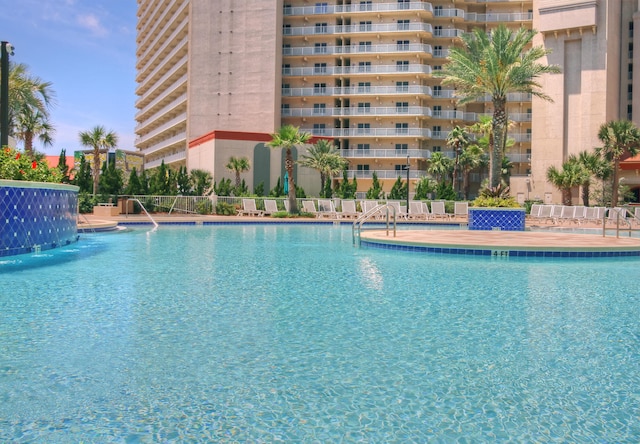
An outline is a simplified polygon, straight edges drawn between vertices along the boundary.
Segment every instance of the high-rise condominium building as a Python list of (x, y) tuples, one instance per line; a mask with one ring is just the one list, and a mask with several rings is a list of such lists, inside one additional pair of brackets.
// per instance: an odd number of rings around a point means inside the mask
[[(536, 198), (552, 201), (561, 195), (544, 179), (549, 165), (559, 166), (571, 154), (597, 146), (597, 127), (608, 120), (632, 117), (633, 16), (638, 9), (637, 0), (325, 0), (138, 0), (137, 77), (137, 148), (145, 154), (147, 168), (165, 164), (210, 170), (216, 180), (232, 175), (224, 168), (231, 156), (248, 156), (252, 168), (245, 178), (250, 188), (262, 183), (267, 192), (284, 173), (283, 153), (265, 146), (279, 126), (290, 123), (316, 136), (332, 139), (349, 163), (348, 178), (357, 177), (360, 193), (369, 189), (374, 171), (388, 192), (396, 178), (410, 176), (410, 192), (432, 163), (445, 156), (455, 160), (458, 154), (446, 145), (447, 136), (454, 126), (470, 126), (493, 111), (489, 96), (462, 107), (457, 105), (454, 91), (432, 75), (445, 64), (448, 52), (461, 34), (477, 28), (489, 31), (501, 23), (515, 29), (522, 26), (541, 30), (536, 42), (553, 50), (547, 61), (561, 66), (564, 73), (545, 77), (540, 81), (554, 103), (545, 103), (520, 92), (508, 95), (509, 136), (513, 141), (505, 154), (512, 164), (512, 191), (520, 200)], [(319, 191), (319, 173), (297, 166), (296, 181), (311, 193)], [(477, 172), (470, 174), (472, 195), (482, 178)], [(463, 191), (464, 174), (458, 174), (457, 190)]]

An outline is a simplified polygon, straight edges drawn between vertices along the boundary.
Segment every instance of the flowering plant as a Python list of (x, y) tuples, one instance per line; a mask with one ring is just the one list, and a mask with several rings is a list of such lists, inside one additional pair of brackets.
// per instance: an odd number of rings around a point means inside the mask
[(58, 168), (50, 168), (43, 155), (30, 155), (26, 153), (22, 153), (12, 148), (5, 146), (0, 151), (0, 179), (17, 180), (23, 180), (41, 182), (53, 182), (60, 183), (62, 180), (62, 174)]

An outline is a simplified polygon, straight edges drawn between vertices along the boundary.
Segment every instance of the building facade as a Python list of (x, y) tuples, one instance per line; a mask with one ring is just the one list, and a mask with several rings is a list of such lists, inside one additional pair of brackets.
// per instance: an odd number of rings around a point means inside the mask
[[(252, 167), (246, 181), (250, 189), (262, 182), (267, 192), (284, 173), (283, 153), (264, 146), (279, 126), (290, 123), (316, 136), (331, 138), (349, 163), (348, 178), (357, 177), (360, 192), (368, 190), (374, 171), (387, 192), (398, 177), (406, 178), (409, 167), (410, 192), (426, 173), (434, 152), (455, 159), (457, 155), (446, 145), (446, 137), (454, 126), (470, 126), (493, 112), (489, 97), (463, 107), (457, 106), (454, 90), (442, 86), (433, 74), (445, 64), (448, 51), (461, 34), (478, 27), (488, 31), (502, 23), (515, 29), (523, 26), (540, 30), (537, 42), (553, 50), (547, 62), (561, 65), (563, 73), (542, 78), (543, 89), (554, 99), (553, 103), (538, 101), (525, 94), (513, 94), (508, 97), (509, 135), (514, 142), (506, 151), (512, 167), (512, 192), (521, 201), (534, 198), (557, 202), (561, 194), (545, 181), (546, 170), (551, 164), (559, 167), (569, 154), (597, 146), (597, 129), (604, 121), (632, 116), (632, 67), (633, 23), (639, 0), (356, 0), (138, 0), (137, 77), (137, 148), (145, 155), (146, 168), (165, 164), (210, 170), (215, 180), (232, 175), (223, 168), (230, 156), (248, 156)], [(296, 181), (311, 194), (319, 192), (319, 173), (297, 166)], [(477, 173), (471, 178), (477, 188), (482, 178)]]

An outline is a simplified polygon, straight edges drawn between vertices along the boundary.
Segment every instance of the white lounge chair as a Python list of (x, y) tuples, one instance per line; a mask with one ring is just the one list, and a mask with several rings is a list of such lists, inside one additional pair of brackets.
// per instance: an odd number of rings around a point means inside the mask
[(356, 200), (341, 200), (341, 210), (337, 213), (339, 218), (357, 218), (360, 214), (357, 210)]
[(404, 211), (403, 212), (399, 201), (388, 201), (387, 204), (392, 207), (393, 207), (395, 211), (395, 215), (396, 219), (402, 219), (407, 220), (407, 218), (406, 207)]
[(329, 199), (319, 199), (318, 202), (317, 217), (322, 218), (326, 217), (329, 218), (337, 218), (337, 213), (333, 201)]
[(442, 219), (446, 219), (450, 220), (453, 215), (446, 212), (445, 206), (445, 202), (443, 201), (432, 201), (431, 204), (431, 213), (436, 219), (440, 218)]
[(408, 218), (414, 220), (427, 220), (431, 218), (431, 215), (429, 211), (428, 207), (425, 202), (419, 201), (410, 201), (409, 205), (409, 209)]
[(237, 216), (264, 216), (264, 211), (256, 209), (256, 204), (254, 199), (242, 199), (242, 209), (238, 210)]
[(458, 218), (467, 219), (468, 217), (468, 202), (464, 201), (465, 202), (455, 202), (454, 205), (454, 218)]
[(264, 204), (265, 208), (263, 215), (271, 215), (279, 211), (277, 207), (277, 203), (275, 200), (271, 200), (267, 199), (268, 200), (264, 200)]
[(303, 206), (302, 212), (310, 213), (317, 217), (318, 217), (318, 213), (315, 204), (312, 200), (306, 200), (302, 202)]
[[(374, 200), (364, 200), (361, 202), (362, 206), (363, 214), (368, 213), (379, 206), (378, 201)], [(381, 218), (383, 213), (380, 209), (379, 212), (375, 214), (375, 218)]]

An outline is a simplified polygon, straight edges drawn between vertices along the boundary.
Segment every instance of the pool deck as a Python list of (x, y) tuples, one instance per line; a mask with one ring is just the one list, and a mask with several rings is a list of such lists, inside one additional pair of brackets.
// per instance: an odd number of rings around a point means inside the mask
[[(547, 255), (558, 256), (568, 253), (572, 256), (640, 256), (640, 238), (628, 236), (627, 232), (621, 232), (619, 237), (609, 234), (602, 236), (602, 225), (594, 224), (532, 224), (527, 221), (528, 231), (521, 232), (511, 231), (476, 231), (444, 229), (440, 230), (424, 230), (417, 228), (424, 224), (438, 225), (432, 221), (426, 222), (412, 222), (411, 227), (416, 226), (416, 230), (404, 228), (396, 231), (395, 238), (391, 229), (388, 236), (385, 228), (362, 230), (361, 237), (363, 244), (370, 247), (404, 250), (412, 250), (438, 253), (525, 256)], [(297, 219), (262, 217), (228, 216), (207, 216), (153, 215), (155, 221), (160, 224), (273, 223), (336, 223), (350, 224), (354, 221), (323, 219), (301, 218)], [(82, 215), (78, 227), (80, 232), (104, 231), (114, 229), (119, 225), (151, 224), (150, 219), (144, 215), (123, 215), (111, 217), (98, 217), (91, 215)], [(454, 219), (439, 223), (448, 226), (466, 224), (464, 219)], [(573, 229), (594, 229), (590, 234), (569, 232)], [(557, 228), (566, 228), (568, 232), (563, 232)], [(614, 230), (614, 226), (607, 229)]]

